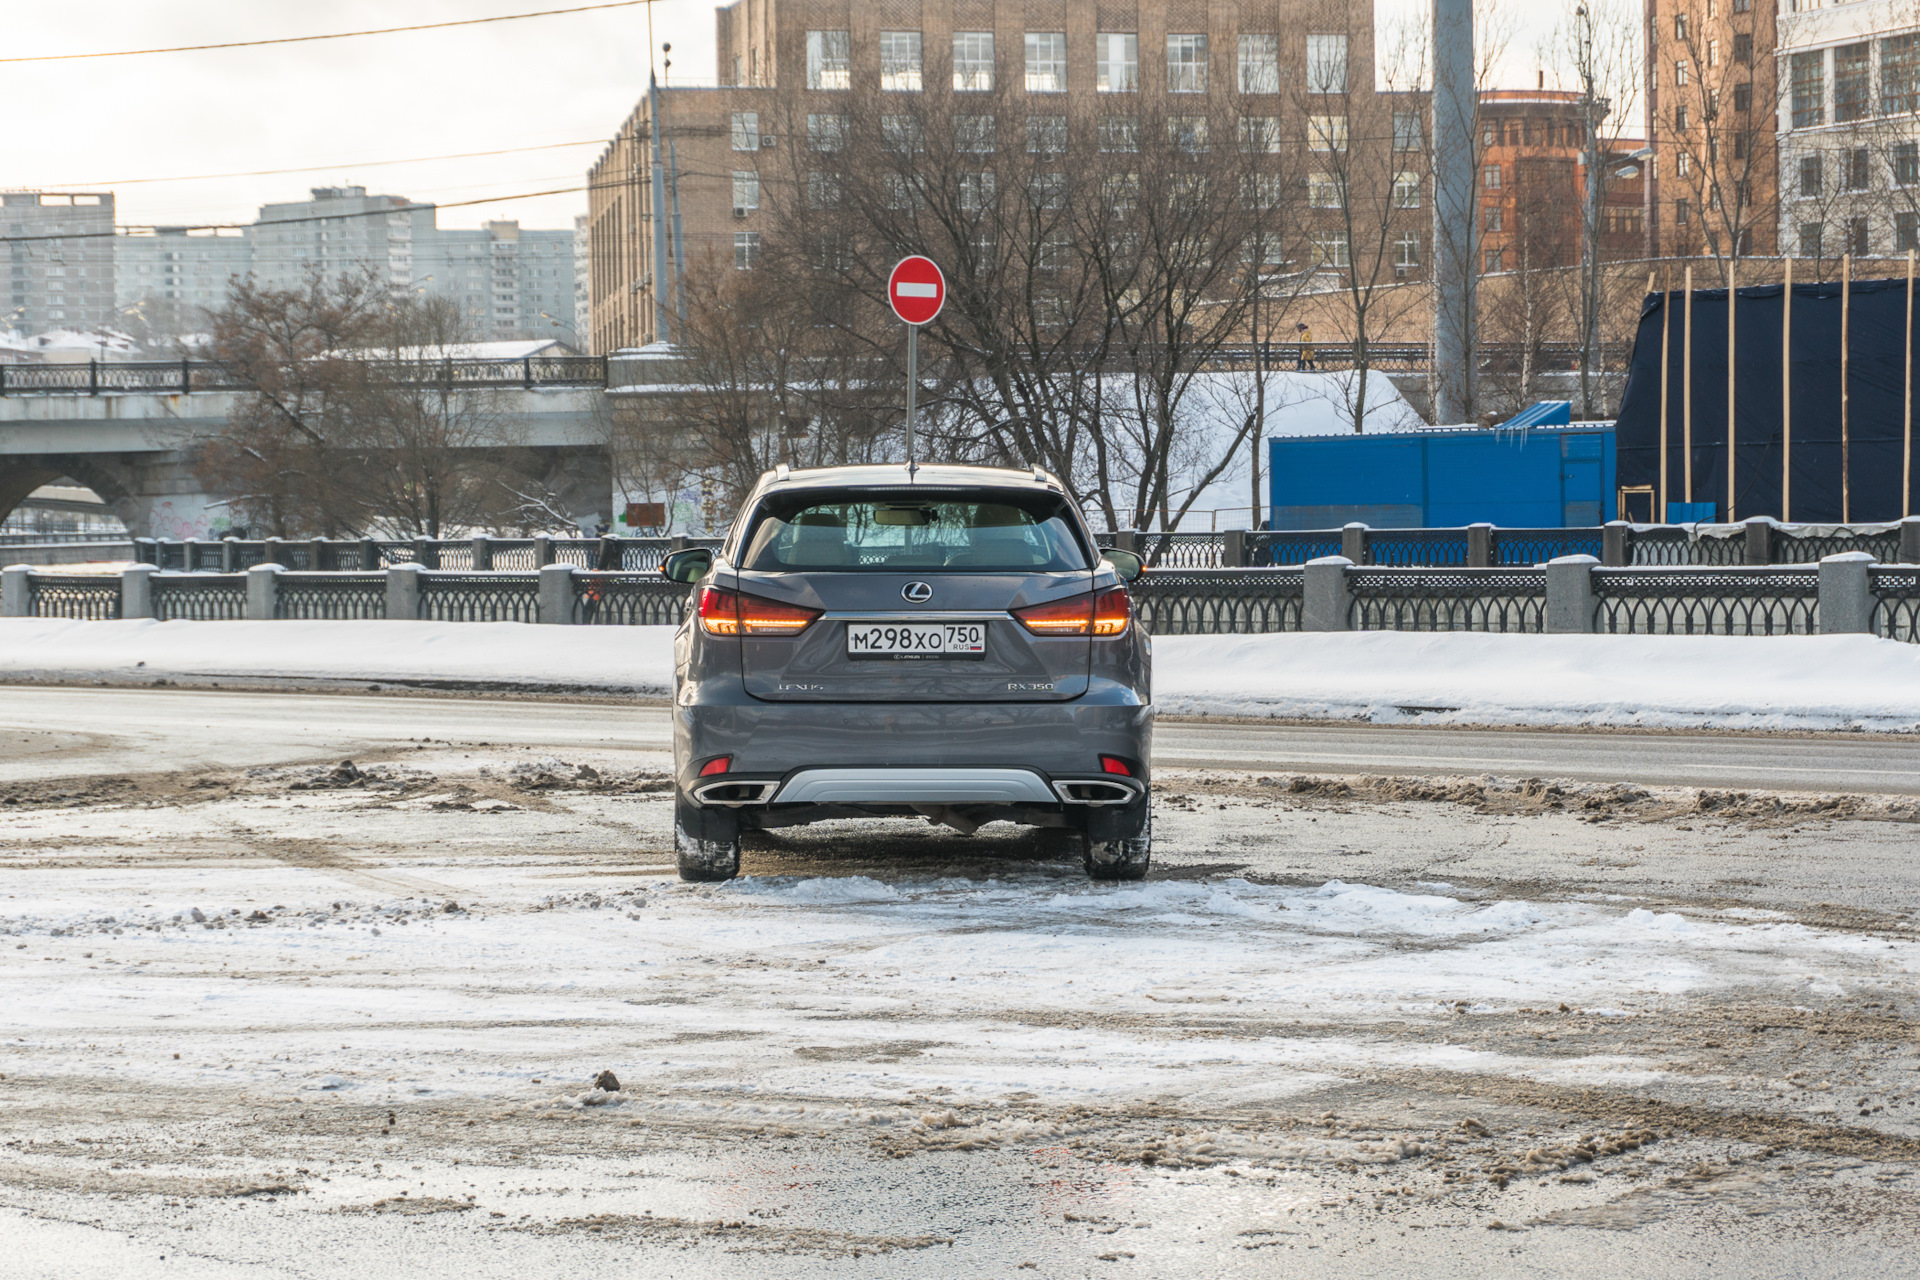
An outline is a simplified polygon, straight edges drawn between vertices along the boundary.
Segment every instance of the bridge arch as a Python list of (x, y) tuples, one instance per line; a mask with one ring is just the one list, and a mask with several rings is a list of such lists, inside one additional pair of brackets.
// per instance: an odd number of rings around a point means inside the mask
[(94, 491), (136, 536), (141, 533), (143, 514), (134, 498), (130, 478), (112, 457), (100, 455), (0, 455), (0, 521), (4, 521), (37, 489), (62, 478), (69, 478)]

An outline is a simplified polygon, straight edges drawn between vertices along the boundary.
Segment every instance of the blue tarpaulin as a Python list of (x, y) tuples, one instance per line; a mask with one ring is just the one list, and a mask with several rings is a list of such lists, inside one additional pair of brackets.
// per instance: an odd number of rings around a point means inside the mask
[[(1841, 283), (1795, 284), (1791, 308), (1790, 417), (1782, 414), (1783, 285), (1739, 288), (1735, 305), (1735, 485), (1733, 510), (1727, 507), (1727, 290), (1696, 290), (1693, 297), (1691, 440), (1692, 488), (1685, 488), (1685, 378), (1687, 306), (1683, 292), (1648, 295), (1641, 317), (1617, 423), (1617, 473), (1620, 486), (1659, 486), (1661, 457), (1660, 366), (1663, 322), (1667, 327), (1666, 496), (1670, 502), (1714, 503), (1720, 519), (1766, 515), (1800, 522), (1875, 521), (1900, 519), (1906, 426), (1905, 389), (1908, 372), (1908, 284), (1904, 279), (1853, 281), (1848, 320), (1846, 479), (1849, 493), (1843, 514), (1841, 400)], [(1787, 425), (1791, 424), (1791, 508), (1782, 510)]]

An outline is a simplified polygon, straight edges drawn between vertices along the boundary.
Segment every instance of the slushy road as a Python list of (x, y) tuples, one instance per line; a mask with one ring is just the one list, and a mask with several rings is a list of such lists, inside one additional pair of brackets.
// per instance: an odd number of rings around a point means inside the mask
[[(657, 705), (494, 698), (419, 697), (194, 690), (0, 686), (0, 780), (277, 764), (400, 747), (423, 740), (557, 751), (572, 749), (663, 751), (669, 747), (668, 711)], [(1291, 771), (1340, 774), (1489, 774), (1741, 789), (1881, 793), (1920, 793), (1920, 741), (1870, 737), (1483, 730), (1386, 726), (1163, 722), (1156, 731), (1155, 761), (1163, 766), (1226, 768), (1253, 774)]]

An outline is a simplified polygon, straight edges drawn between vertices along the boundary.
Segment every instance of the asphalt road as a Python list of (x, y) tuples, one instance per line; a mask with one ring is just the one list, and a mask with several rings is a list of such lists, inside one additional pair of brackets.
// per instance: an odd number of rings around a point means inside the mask
[[(190, 690), (0, 686), (0, 779), (274, 764), (385, 749), (426, 740), (550, 750), (664, 750), (668, 745), (667, 710), (657, 706), (517, 700)], [(1155, 760), (1162, 766), (1222, 767), (1256, 773), (1492, 774), (1747, 789), (1920, 794), (1920, 741), (1868, 738), (1509, 731), (1351, 725), (1280, 725), (1168, 722), (1157, 729)]]

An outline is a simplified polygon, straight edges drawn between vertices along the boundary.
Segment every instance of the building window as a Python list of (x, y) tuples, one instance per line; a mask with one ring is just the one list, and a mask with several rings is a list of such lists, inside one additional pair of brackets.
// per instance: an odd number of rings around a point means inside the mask
[(1869, 222), (1866, 217), (1854, 217), (1847, 223), (1847, 234), (1848, 252), (1856, 257), (1864, 257), (1870, 253)]
[(1676, 155), (1675, 164), (1677, 176), (1685, 177), (1691, 173), (1691, 152), (1681, 152)]
[(1484, 209), (1483, 214), (1483, 230), (1490, 232), (1499, 232), (1503, 230), (1503, 209), (1497, 205)]
[(1731, 11), (1735, 14), (1745, 14), (1751, 12), (1751, 0), (1732, 0)]
[(1920, 248), (1920, 216), (1912, 212), (1897, 212), (1894, 216), (1895, 238), (1894, 248), (1896, 253), (1910, 252)]
[(1837, 124), (1866, 118), (1870, 112), (1871, 72), (1869, 42), (1862, 42), (1834, 49), (1834, 119)]
[(1687, 60), (1677, 60), (1674, 65), (1674, 82), (1676, 86), (1683, 87), (1689, 84), (1689, 64)]
[(1065, 115), (1036, 115), (1026, 117), (1026, 149), (1029, 154), (1046, 155), (1057, 155), (1065, 152), (1068, 140), (1068, 121)]
[(1242, 175), (1242, 200), (1250, 210), (1270, 210), (1279, 207), (1284, 198), (1285, 177), (1277, 174)]
[(1684, 42), (1687, 38), (1688, 32), (1688, 19), (1686, 14), (1674, 14), (1674, 37), (1676, 41)]
[(1675, 222), (1679, 225), (1686, 225), (1690, 222), (1691, 204), (1690, 200), (1684, 199), (1675, 200)]
[(836, 208), (840, 206), (843, 196), (841, 179), (838, 174), (816, 171), (808, 173), (808, 202), (810, 207), (817, 209)]
[(1750, 112), (1752, 95), (1751, 84), (1747, 83), (1734, 85), (1733, 101), (1735, 110), (1743, 114)]
[(760, 147), (758, 112), (734, 112), (731, 116), (731, 135), (732, 149), (736, 151), (757, 151)]
[(1280, 92), (1278, 35), (1269, 34), (1239, 35), (1238, 42), (1238, 73), (1239, 91), (1244, 94), (1271, 94)]
[(1347, 119), (1346, 115), (1315, 115), (1308, 117), (1308, 144), (1310, 150), (1322, 152), (1338, 152), (1346, 150), (1348, 138)]
[(1244, 116), (1239, 123), (1240, 145), (1243, 152), (1254, 154), (1276, 154), (1282, 150), (1281, 118), (1273, 116)]
[(881, 86), (883, 91), (919, 92), (922, 88), (922, 33), (918, 31), (881, 31), (880, 36)]
[(1341, 206), (1340, 195), (1340, 184), (1334, 176), (1322, 173), (1311, 173), (1308, 177), (1308, 207), (1324, 209), (1336, 209)]
[(953, 38), (953, 87), (955, 91), (974, 92), (991, 92), (994, 87), (994, 63), (993, 32), (955, 32)]
[(1348, 40), (1346, 34), (1308, 34), (1307, 39), (1307, 82), (1309, 93), (1345, 93), (1348, 86)]
[(1421, 238), (1417, 232), (1400, 234), (1396, 237), (1393, 247), (1393, 264), (1398, 272), (1416, 268), (1420, 265)]
[(1395, 174), (1393, 193), (1393, 204), (1395, 208), (1412, 209), (1421, 207), (1421, 174), (1413, 171), (1402, 171)]
[(995, 117), (991, 115), (962, 115), (955, 117), (955, 151), (971, 154), (989, 154), (996, 150), (996, 126)]
[(881, 118), (881, 139), (883, 147), (890, 152), (905, 154), (922, 152), (925, 148), (922, 123), (918, 117), (903, 115), (886, 115)]
[(756, 266), (760, 251), (761, 235), (757, 232), (736, 232), (734, 236), (734, 265), (737, 270), (751, 270)]
[(1888, 115), (1910, 113), (1920, 108), (1920, 35), (1910, 33), (1883, 39), (1881, 43), (1881, 112)]
[(1903, 186), (1909, 186), (1920, 183), (1920, 143), (1909, 141), (1896, 143), (1892, 151), (1892, 167), (1894, 183)]
[(1169, 92), (1205, 93), (1207, 88), (1208, 37), (1202, 34), (1167, 35), (1167, 87)]
[(1496, 164), (1483, 165), (1482, 176), (1482, 184), (1484, 189), (1491, 190), (1501, 189), (1502, 185), (1501, 165)]
[(807, 32), (807, 88), (814, 90), (844, 90), (850, 88), (850, 33), (844, 29)]
[(732, 175), (732, 202), (735, 210), (757, 210), (760, 202), (759, 183), (757, 171), (735, 171)]
[(1138, 36), (1133, 33), (1101, 33), (1096, 36), (1096, 91), (1104, 93), (1133, 92), (1138, 91)]
[(995, 190), (995, 175), (991, 172), (971, 172), (959, 174), (959, 204), (962, 212), (969, 215), (976, 215), (988, 208), (993, 202)]
[(1066, 92), (1066, 37), (1064, 33), (1044, 33), (1028, 32), (1025, 36), (1025, 88), (1028, 93)]
[(1800, 157), (1798, 164), (1798, 193), (1801, 198), (1818, 198), (1822, 191), (1822, 156), (1816, 153)]
[(1312, 244), (1316, 265), (1321, 268), (1346, 269), (1350, 264), (1349, 239), (1345, 230), (1314, 233)]
[(1102, 121), (1099, 130), (1100, 151), (1108, 153), (1132, 153), (1138, 151), (1138, 132), (1137, 119), (1132, 116), (1105, 116)]
[(1495, 248), (1485, 250), (1483, 257), (1483, 274), (1495, 274), (1504, 271), (1503, 250)]
[(1189, 115), (1167, 117), (1168, 141), (1176, 148), (1189, 155), (1205, 153), (1208, 149), (1207, 116)]
[(1676, 129), (1683, 131), (1690, 127), (1690, 109), (1688, 104), (1682, 103), (1676, 106), (1674, 116)]
[(845, 142), (847, 119), (843, 114), (809, 114), (807, 118), (809, 143), (810, 148), (817, 151), (834, 152), (843, 149)]
[(1424, 150), (1424, 138), (1423, 121), (1419, 112), (1395, 111), (1393, 115), (1393, 146), (1396, 151), (1420, 152)]
[(892, 211), (910, 211), (923, 207), (922, 190), (918, 182), (897, 173), (883, 174), (883, 183), (886, 193), (885, 206)]
[(1823, 224), (1817, 222), (1800, 224), (1798, 228), (1798, 256), (1817, 259), (1822, 256)]
[(1871, 185), (1871, 167), (1870, 152), (1865, 148), (1854, 148), (1847, 153), (1845, 174), (1846, 176), (1845, 189), (1849, 191), (1864, 191)]
[(1719, 40), (1717, 38), (1708, 40), (1707, 47), (1706, 65), (1711, 68), (1719, 66)]
[(1792, 55), (1790, 66), (1792, 102), (1791, 115), (1792, 127), (1798, 128), (1818, 126), (1824, 123), (1825, 75), (1825, 49)]
[(1035, 210), (1058, 211), (1065, 208), (1067, 193), (1067, 175), (1063, 173), (1042, 173), (1031, 175), (1027, 187), (1027, 198), (1029, 206)]
[(1733, 37), (1733, 57), (1736, 64), (1743, 65), (1751, 65), (1753, 59), (1752, 50), (1752, 35), (1745, 33), (1736, 33)]

